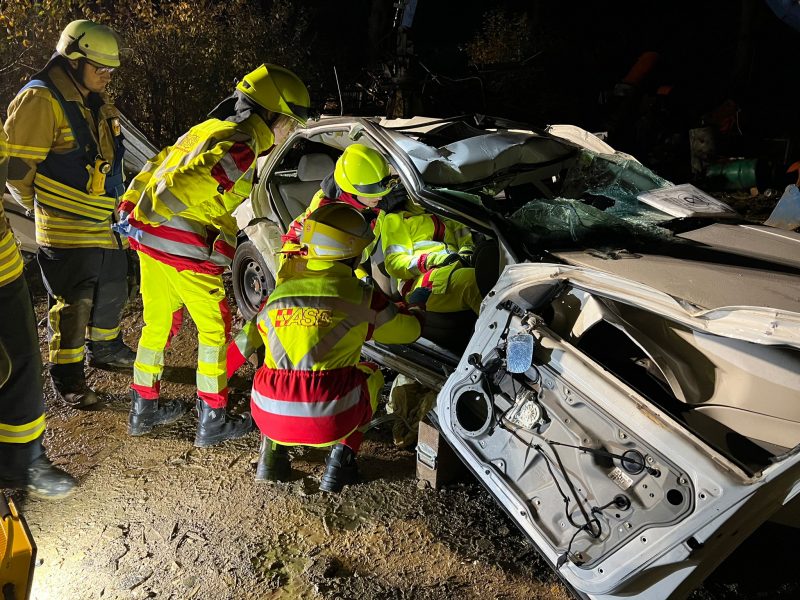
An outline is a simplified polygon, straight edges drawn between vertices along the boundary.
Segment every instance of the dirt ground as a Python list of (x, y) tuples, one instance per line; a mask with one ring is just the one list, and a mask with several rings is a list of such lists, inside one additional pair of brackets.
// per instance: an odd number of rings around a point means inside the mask
[[(153, 598), (183, 600), (302, 598), (318, 599), (568, 599), (571, 595), (479, 484), (469, 480), (437, 491), (416, 482), (414, 451), (396, 449), (387, 430), (370, 431), (359, 457), (363, 482), (333, 496), (318, 491), (325, 451), (299, 448), (292, 451), (294, 479), (286, 484), (256, 485), (253, 480), (258, 441), (256, 434), (206, 450), (192, 447), (197, 417), (191, 412), (177, 423), (146, 437), (132, 438), (126, 433), (130, 374), (90, 370), (90, 382), (107, 403), (101, 411), (81, 412), (56, 404), (46, 380), (48, 411), (47, 447), (53, 461), (80, 479), (80, 492), (65, 501), (49, 502), (28, 498), (21, 491), (12, 494), (28, 522), (39, 549), (32, 596), (33, 600), (133, 599)], [(775, 566), (796, 553), (794, 531), (772, 526), (751, 538), (691, 597), (695, 600), (799, 597), (800, 577)], [(167, 353), (163, 396), (194, 405), (195, 328), (189, 321)], [(125, 308), (124, 337), (134, 348), (142, 325), (139, 300)], [(246, 409), (251, 371), (238, 374), (232, 382), (234, 410)], [(37, 318), (45, 317), (45, 298), (36, 294)], [(47, 334), (42, 322), (40, 340)]]

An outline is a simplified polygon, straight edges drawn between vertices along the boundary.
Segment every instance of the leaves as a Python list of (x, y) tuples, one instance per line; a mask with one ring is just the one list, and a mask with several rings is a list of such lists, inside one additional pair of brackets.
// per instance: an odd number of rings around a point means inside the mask
[(301, 6), (288, 0), (263, 3), (258, 0), (198, 0), (192, 1), (142, 0), (0, 0), (0, 31), (6, 30), (5, 39), (0, 32), (0, 70), (5, 75), (0, 82), (0, 101), (5, 107), (19, 90), (20, 82), (42, 67), (52, 54), (61, 31), (72, 19), (85, 18), (109, 25), (122, 36), (124, 47), (131, 48), (132, 54), (115, 74), (109, 89), (119, 107), (159, 146), (170, 143), (191, 126), (200, 121), (222, 99), (234, 90), (234, 81), (264, 62), (277, 63), (294, 70), (302, 77), (313, 68), (305, 51), (308, 46), (309, 24)]

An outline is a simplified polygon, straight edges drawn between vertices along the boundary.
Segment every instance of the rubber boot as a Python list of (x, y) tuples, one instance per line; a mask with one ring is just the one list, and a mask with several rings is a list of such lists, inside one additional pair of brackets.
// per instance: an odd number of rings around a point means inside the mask
[(212, 408), (202, 400), (198, 399), (196, 404), (198, 415), (198, 425), (194, 445), (198, 447), (206, 447), (217, 444), (226, 440), (241, 438), (252, 430), (253, 422), (250, 413), (246, 412), (234, 418), (228, 416), (225, 408)]
[(286, 481), (290, 478), (291, 464), (287, 446), (275, 443), (266, 436), (262, 436), (258, 460), (255, 477), (256, 482), (277, 481)]
[(136, 390), (130, 390), (131, 406), (129, 417), (128, 433), (133, 436), (140, 436), (150, 432), (155, 426), (173, 423), (181, 418), (186, 413), (186, 407), (177, 400), (164, 401), (144, 399)]
[(326, 467), (321, 479), (320, 490), (333, 493), (338, 493), (342, 490), (344, 486), (354, 483), (358, 480), (358, 470), (355, 454), (352, 449), (341, 443), (333, 447), (326, 459)]
[(53, 465), (45, 453), (40, 438), (35, 441), (23, 444), (0, 444), (0, 462), (3, 466), (0, 478), (0, 487), (9, 488), (25, 489), (33, 496), (44, 499), (58, 499), (67, 497), (73, 493), (77, 485), (77, 481), (70, 475)]
[(88, 341), (86, 344), (86, 353), (88, 360), (90, 366), (98, 368), (132, 369), (137, 354), (123, 342), (121, 336), (119, 336), (113, 340), (107, 341)]
[(82, 363), (71, 363), (69, 364), (53, 364), (50, 368), (53, 389), (57, 397), (71, 407), (83, 410), (97, 408), (99, 400), (95, 391), (90, 388), (86, 382)]

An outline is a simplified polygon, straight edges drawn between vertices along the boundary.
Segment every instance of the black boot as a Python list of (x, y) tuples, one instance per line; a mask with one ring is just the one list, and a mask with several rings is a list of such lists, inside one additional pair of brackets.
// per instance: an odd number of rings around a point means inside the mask
[(115, 340), (103, 341), (88, 341), (86, 344), (86, 352), (88, 360), (90, 366), (100, 368), (132, 369), (137, 354), (123, 342), (120, 334)]
[(322, 476), (320, 486), (320, 490), (328, 492), (337, 493), (341, 491), (344, 486), (354, 483), (358, 480), (358, 470), (355, 454), (352, 449), (341, 443), (333, 447), (326, 459), (326, 468)]
[(225, 408), (212, 408), (202, 400), (198, 399), (196, 404), (198, 415), (198, 426), (194, 444), (197, 447), (207, 447), (229, 439), (235, 439), (243, 437), (252, 430), (253, 422), (250, 413), (246, 412), (234, 418), (228, 416)]
[(52, 464), (47, 455), (43, 454), (29, 466), (26, 488), (31, 495), (45, 499), (58, 499), (67, 497), (73, 493), (77, 485), (77, 481), (70, 475)]
[(71, 363), (69, 364), (53, 364), (50, 368), (53, 389), (57, 397), (61, 398), (63, 402), (72, 407), (83, 410), (97, 408), (99, 400), (95, 392), (88, 386), (86, 382), (82, 363)]
[(256, 482), (275, 481), (288, 481), (291, 470), (291, 465), (287, 446), (275, 443), (266, 436), (262, 436), (257, 467), (255, 477)]
[(74, 478), (62, 470), (54, 466), (46, 455), (40, 438), (32, 442), (24, 444), (0, 444), (0, 461), (3, 465), (3, 472), (0, 476), (0, 487), (26, 489), (31, 495), (44, 499), (57, 499), (64, 498), (72, 494), (75, 490), (77, 482)]
[(131, 390), (130, 394), (132, 402), (129, 417), (129, 434), (133, 436), (140, 436), (150, 432), (155, 426), (172, 423), (180, 419), (186, 411), (186, 407), (177, 400), (164, 401), (143, 399), (137, 391)]

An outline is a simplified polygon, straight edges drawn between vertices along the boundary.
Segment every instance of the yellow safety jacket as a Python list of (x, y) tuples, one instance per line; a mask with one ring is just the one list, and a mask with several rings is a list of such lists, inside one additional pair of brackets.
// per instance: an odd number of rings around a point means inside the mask
[[(29, 210), (35, 210), (37, 244), (61, 248), (86, 247), (121, 248), (123, 241), (110, 229), (117, 200), (115, 193), (103, 183), (99, 194), (92, 187), (97, 156), (108, 163), (119, 186), (117, 193), (123, 192), (121, 158), (124, 151), (118, 112), (106, 95), (92, 94), (100, 103), (96, 112), (89, 108), (73, 81), (60, 65), (51, 65), (41, 75), (53, 88), (44, 87), (41, 83), (24, 87), (9, 106), (5, 130), (8, 135), (10, 156), (8, 187), (19, 203)], [(91, 151), (80, 147), (78, 129), (84, 132), (90, 141)], [(68, 115), (70, 111), (80, 116), (79, 123), (71, 124)], [(67, 111), (57, 96), (70, 105)]]
[(256, 171), (256, 158), (273, 147), (274, 137), (268, 126), (259, 116), (253, 114), (240, 123), (210, 119), (192, 128), (173, 145), (162, 150), (132, 181), (119, 208), (121, 219), (129, 218), (130, 231), (126, 232), (133, 247), (181, 270), (187, 269), (203, 273), (221, 273), (234, 257), (238, 227), (231, 214), (251, 193)]
[[(1, 196), (0, 199), (0, 286), (6, 285), (23, 274), (23, 261), (17, 245), (16, 240), (5, 216)], [(0, 197), (5, 189), (5, 184), (8, 159), (6, 136), (0, 121)]]
[(454, 253), (472, 249), (473, 241), (469, 229), (457, 222), (415, 209), (387, 214), (384, 220), (382, 233), (385, 267), (388, 274), (398, 280), (398, 288), (403, 296), (421, 284), (432, 287), (433, 293), (442, 293), (446, 292), (451, 272), (460, 266), (458, 262), (448, 266), (432, 269), (426, 266), (428, 256), (437, 253)]
[(245, 327), (228, 350), (228, 373), (232, 372), (262, 343), (265, 347), (264, 363), (254, 379), (251, 407), (253, 416), (263, 434), (280, 443), (319, 445), (344, 438), (361, 423), (364, 411), (369, 407), (369, 395), (365, 387), (366, 373), (357, 367), (364, 341), (374, 339), (383, 343), (410, 343), (420, 336), (420, 318), (393, 303), (379, 290), (357, 279), (349, 267), (341, 263), (293, 258), (287, 261), (296, 265), (277, 286), (255, 320), (256, 328)]

